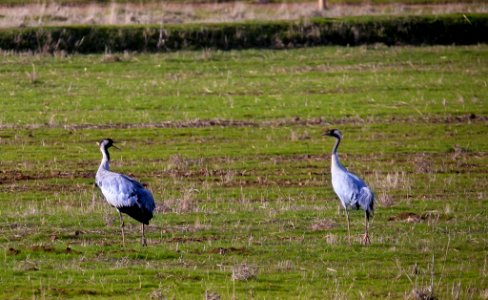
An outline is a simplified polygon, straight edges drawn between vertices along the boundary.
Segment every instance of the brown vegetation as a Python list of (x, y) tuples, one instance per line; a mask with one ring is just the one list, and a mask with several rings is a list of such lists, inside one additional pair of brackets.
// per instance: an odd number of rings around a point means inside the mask
[(253, 20), (293, 20), (303, 18), (320, 16), (327, 17), (336, 17), (366, 15), (385, 15), (467, 13), (486, 13), (488, 10), (487, 6), (474, 3), (465, 3), (438, 5), (431, 4), (423, 5), (391, 4), (373, 5), (368, 4), (362, 5), (333, 4), (328, 6), (327, 10), (318, 11), (316, 1), (297, 3), (249, 3), (239, 2), (202, 4), (180, 3), (169, 3), (164, 1), (157, 3), (135, 4), (123, 3), (99, 4), (95, 3), (79, 5), (65, 5), (41, 2), (37, 4), (33, 4), (17, 6), (0, 6), (0, 28), (15, 27), (55, 25), (98, 25), (102, 24), (115, 25), (144, 24), (214, 23)]

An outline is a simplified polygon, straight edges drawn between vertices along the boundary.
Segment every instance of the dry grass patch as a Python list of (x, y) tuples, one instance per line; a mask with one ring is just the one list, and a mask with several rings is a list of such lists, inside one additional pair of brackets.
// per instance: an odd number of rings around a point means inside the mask
[(337, 225), (338, 224), (331, 219), (320, 219), (322, 220), (317, 220), (312, 223), (311, 228), (312, 231), (325, 231), (330, 230), (336, 227)]
[(259, 3), (229, 2), (214, 4), (201, 4), (166, 2), (139, 3), (135, 4), (123, 3), (98, 4), (94, 2), (89, 4), (73, 5), (63, 5), (51, 2), (50, 3), (42, 2), (31, 4), (11, 6), (0, 6), (0, 27), (14, 27), (50, 25), (66, 25), (83, 24), (87, 25), (106, 24), (118, 25), (141, 24), (156, 24), (205, 23), (232, 22), (250, 20), (292, 20), (313, 17), (336, 17), (370, 15), (412, 15), (458, 13), (487, 13), (487, 7), (476, 3), (457, 3), (442, 5), (407, 5), (403, 4), (359, 5), (335, 4), (323, 11), (318, 11), (316, 2), (289, 3)]
[(221, 299), (220, 295), (216, 292), (208, 290), (206, 290), (205, 293), (204, 300), (219, 300)]
[(247, 280), (256, 278), (258, 271), (257, 267), (249, 265), (245, 263), (244, 263), (237, 265), (232, 268), (232, 277), (231, 275), (232, 280), (239, 281), (247, 281)]

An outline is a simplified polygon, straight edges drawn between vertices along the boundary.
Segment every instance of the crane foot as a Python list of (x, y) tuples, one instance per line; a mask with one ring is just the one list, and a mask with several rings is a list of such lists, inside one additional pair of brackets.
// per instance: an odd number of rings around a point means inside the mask
[(366, 232), (363, 236), (363, 240), (362, 241), (363, 245), (369, 245), (371, 243), (370, 240), (369, 236)]

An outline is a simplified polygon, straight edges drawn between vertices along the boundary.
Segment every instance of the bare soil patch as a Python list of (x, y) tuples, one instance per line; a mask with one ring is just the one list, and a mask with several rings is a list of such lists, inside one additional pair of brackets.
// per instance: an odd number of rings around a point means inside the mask
[(164, 242), (175, 243), (179, 243), (198, 242), (202, 243), (204, 242), (218, 240), (218, 238), (216, 237), (211, 236), (209, 237), (188, 237), (184, 236), (186, 237), (175, 237), (167, 239), (166, 238)]
[(430, 211), (419, 214), (412, 212), (403, 212), (395, 216), (390, 217), (387, 221), (393, 221), (411, 223), (418, 223), (424, 221), (438, 220), (441, 219), (448, 220), (452, 218), (452, 217), (442, 213), (435, 211)]
[(12, 247), (10, 247), (7, 251), (7, 255), (16, 255), (20, 253), (21, 251)]
[(231, 247), (227, 248), (221, 247), (217, 247), (219, 248), (215, 248), (208, 251), (209, 252), (207, 253), (224, 255), (229, 254), (237, 254), (242, 255), (250, 252), (249, 251), (249, 250), (245, 248), (239, 248)]
[(95, 178), (95, 172), (85, 171), (31, 171), (9, 170), (0, 171), (0, 183), (5, 184), (23, 181), (39, 180), (58, 179), (91, 178)]

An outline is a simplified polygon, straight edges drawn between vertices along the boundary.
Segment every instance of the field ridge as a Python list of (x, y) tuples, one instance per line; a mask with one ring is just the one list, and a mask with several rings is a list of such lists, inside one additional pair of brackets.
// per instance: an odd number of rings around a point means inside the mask
[(179, 121), (168, 121), (145, 123), (120, 123), (98, 124), (28, 124), (24, 125), (14, 124), (0, 124), (0, 130), (5, 129), (23, 129), (60, 128), (68, 130), (103, 129), (139, 129), (162, 128), (194, 128), (217, 127), (275, 127), (298, 126), (315, 126), (338, 125), (371, 124), (380, 122), (389, 123), (408, 123), (415, 122), (436, 124), (441, 123), (457, 123), (488, 122), (488, 116), (471, 114), (440, 116), (435, 115), (412, 117), (414, 116), (402, 117), (395, 116), (381, 119), (374, 118), (347, 117), (335, 119), (326, 119), (321, 117), (308, 119), (299, 117), (271, 120), (258, 121), (254, 120), (203, 119)]

